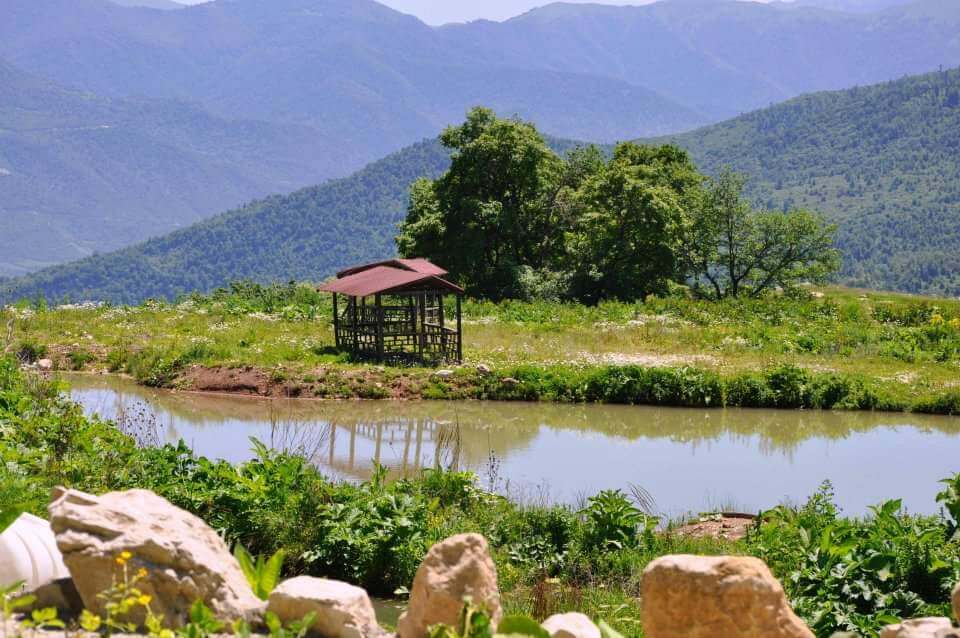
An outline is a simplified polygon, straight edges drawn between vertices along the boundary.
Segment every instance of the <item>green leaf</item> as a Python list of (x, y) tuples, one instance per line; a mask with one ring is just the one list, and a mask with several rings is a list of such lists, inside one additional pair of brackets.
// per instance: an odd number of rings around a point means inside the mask
[(538, 623), (534, 620), (528, 617), (522, 616), (508, 616), (502, 619), (497, 629), (497, 636), (528, 636), (532, 638), (550, 638), (550, 634)]
[(263, 594), (261, 599), (267, 599), (279, 583), (284, 560), (286, 555), (284, 550), (280, 549), (265, 563), (263, 570), (259, 575), (258, 582), (258, 588)]
[(601, 634), (602, 638), (624, 638), (622, 634), (621, 634), (615, 630), (608, 624), (604, 620), (600, 620), (598, 624)]

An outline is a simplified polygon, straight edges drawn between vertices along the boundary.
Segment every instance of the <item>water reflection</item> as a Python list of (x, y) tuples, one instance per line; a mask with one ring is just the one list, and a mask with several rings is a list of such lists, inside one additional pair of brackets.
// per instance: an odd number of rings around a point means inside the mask
[(865, 512), (867, 505), (888, 497), (902, 497), (914, 511), (935, 511), (936, 480), (960, 469), (954, 461), (960, 448), (960, 419), (919, 415), (801, 411), (669, 409), (647, 407), (469, 402), (323, 402), (300, 400), (268, 400), (152, 391), (115, 377), (71, 376), (74, 397), (90, 412), (121, 420), (131, 414), (154, 420), (163, 441), (186, 440), (198, 453), (236, 462), (251, 457), (249, 437), (255, 437), (274, 448), (302, 452), (329, 473), (342, 478), (366, 478), (375, 463), (383, 463), (395, 474), (409, 474), (438, 465), (478, 471), (486, 482), (500, 478), (500, 487), (571, 502), (600, 489), (638, 484), (650, 491), (667, 514), (722, 506), (753, 510), (787, 500), (801, 501), (825, 478), (834, 481), (840, 504), (853, 513)]

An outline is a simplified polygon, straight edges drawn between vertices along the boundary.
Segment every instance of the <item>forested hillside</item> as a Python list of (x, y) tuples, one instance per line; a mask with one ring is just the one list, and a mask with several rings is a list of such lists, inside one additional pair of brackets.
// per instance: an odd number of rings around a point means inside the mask
[(437, 141), (427, 141), (383, 159), (352, 176), (283, 196), (271, 197), (144, 244), (48, 269), (9, 283), (6, 288), (0, 280), (0, 299), (44, 295), (52, 299), (105, 299), (117, 302), (134, 302), (148, 297), (171, 296), (195, 290), (207, 290), (233, 280), (247, 278), (264, 282), (289, 279), (322, 280), (343, 265), (392, 256), (397, 223), (403, 218), (405, 192), (417, 177), (438, 175), (448, 165), (448, 157)]
[(749, 176), (753, 199), (772, 208), (803, 206), (822, 211), (840, 225), (838, 243), (844, 255), (843, 280), (854, 285), (956, 296), (960, 294), (960, 70), (950, 70), (868, 87), (810, 95), (671, 139), (690, 150), (701, 167), (711, 173), (727, 165)]
[[(814, 94), (671, 139), (690, 150), (698, 164), (709, 174), (729, 165), (751, 177), (749, 188), (756, 203), (775, 209), (803, 205), (822, 212), (839, 224), (838, 242), (843, 254), (843, 282), (882, 288), (960, 296), (960, 69), (845, 91)], [(132, 300), (196, 289), (206, 290), (243, 277), (260, 280), (323, 279), (341, 266), (394, 254), (393, 237), (404, 214), (409, 184), (419, 176), (435, 177), (447, 167), (449, 159), (437, 142), (430, 140), (396, 153), (347, 178), (285, 196), (273, 197), (198, 225), (130, 249), (58, 267), (0, 285), (0, 300), (43, 294), (52, 298)], [(562, 151), (572, 143), (553, 140), (551, 145)]]
[(349, 146), (336, 158), (315, 149), (333, 142), (306, 126), (248, 121), (231, 121), (216, 117), (195, 106), (176, 101), (135, 98), (104, 98), (85, 92), (68, 90), (17, 69), (0, 59), (0, 275), (20, 274), (52, 264), (78, 259), (94, 252), (110, 251), (190, 224), (251, 199), (306, 186), (337, 174), (353, 156)]

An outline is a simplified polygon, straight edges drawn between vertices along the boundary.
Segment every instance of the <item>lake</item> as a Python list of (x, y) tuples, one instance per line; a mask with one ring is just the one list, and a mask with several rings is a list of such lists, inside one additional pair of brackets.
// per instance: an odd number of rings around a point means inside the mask
[(834, 484), (838, 503), (848, 515), (864, 514), (869, 506), (887, 498), (903, 498), (906, 508), (917, 513), (935, 513), (938, 480), (960, 470), (960, 418), (890, 413), (661, 408), (656, 407), (478, 402), (425, 402), (278, 400), (161, 391), (138, 386), (131, 380), (114, 376), (68, 375), (72, 396), (89, 413), (120, 421), (162, 443), (183, 439), (199, 454), (238, 463), (251, 457), (251, 436), (275, 448), (304, 453), (328, 475), (351, 481), (366, 478), (377, 461), (396, 475), (408, 475), (438, 465), (477, 472), (482, 485), (527, 501), (556, 501), (575, 505), (602, 489), (640, 487), (654, 498), (658, 512), (669, 516), (720, 509), (753, 512), (784, 502), (801, 503), (827, 478)]

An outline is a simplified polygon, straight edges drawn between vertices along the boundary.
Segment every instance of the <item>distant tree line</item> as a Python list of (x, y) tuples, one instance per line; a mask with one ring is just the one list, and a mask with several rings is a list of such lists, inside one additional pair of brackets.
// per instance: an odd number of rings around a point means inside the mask
[(809, 210), (756, 210), (743, 197), (744, 178), (726, 171), (714, 180), (700, 173), (686, 152), (673, 145), (647, 146), (634, 143), (619, 143), (609, 157), (594, 145), (574, 149), (560, 157), (531, 123), (497, 117), (491, 110), (476, 107), (461, 126), (447, 128), (440, 140), (452, 153), (451, 167), (436, 180), (420, 179), (412, 186), (407, 215), (396, 241), (402, 256), (425, 256), (443, 265), (473, 295), (490, 298), (537, 298), (568, 299), (591, 303), (604, 299), (631, 300), (666, 291), (672, 283), (687, 283), (697, 294), (718, 298), (744, 295), (759, 296), (776, 287), (791, 287), (802, 281), (822, 281), (839, 269), (839, 254), (833, 247), (835, 229)]

